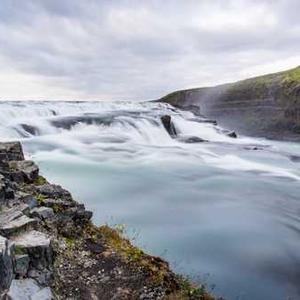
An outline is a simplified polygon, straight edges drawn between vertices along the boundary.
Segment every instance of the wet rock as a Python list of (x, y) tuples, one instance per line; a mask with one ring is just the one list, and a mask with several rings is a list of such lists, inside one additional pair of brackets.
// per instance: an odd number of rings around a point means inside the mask
[(20, 124), (21, 128), (31, 135), (38, 135), (40, 134), (39, 129), (34, 126), (26, 124)]
[(43, 233), (38, 231), (34, 230), (27, 232), (20, 235), (11, 239), (13, 243), (15, 249), (24, 254), (28, 254), (30, 261), (30, 268), (40, 270), (48, 269), (51, 267), (53, 260), (53, 256), (51, 243), (50, 239), (47, 235)]
[(27, 160), (25, 161), (11, 161), (9, 164), (10, 168), (12, 169), (11, 176), (14, 181), (22, 183), (22, 182), (31, 183), (35, 180), (36, 180), (38, 176), (39, 170), (38, 166), (32, 161)]
[(30, 260), (28, 255), (26, 254), (21, 254), (19, 255), (15, 255), (14, 258), (14, 271), (18, 276), (22, 278), (23, 277), (27, 274), (29, 266), (29, 264)]
[(290, 155), (289, 157), (292, 162), (300, 162), (300, 156), (294, 155)]
[(203, 139), (199, 137), (193, 136), (189, 136), (191, 137), (180, 137), (178, 140), (185, 143), (197, 143), (208, 142), (208, 141)]
[(193, 118), (189, 118), (188, 120), (200, 123), (207, 123), (215, 125), (217, 125), (217, 121), (215, 120), (210, 119), (203, 117), (195, 117)]
[(21, 143), (19, 142), (7, 142), (5, 143), (0, 143), (0, 160), (7, 161), (12, 161), (12, 160), (16, 161), (20, 161), (24, 160), (24, 155), (22, 149)]
[(237, 134), (233, 131), (232, 131), (228, 133), (227, 132), (227, 136), (233, 138), (237, 138)]
[(1, 300), (3, 294), (9, 287), (13, 278), (13, 266), (11, 254), (11, 249), (7, 239), (4, 237), (0, 236), (0, 298)]
[(54, 217), (54, 212), (52, 208), (48, 207), (37, 207), (33, 209), (30, 212), (31, 217), (36, 217), (42, 220), (50, 219)]
[(164, 127), (171, 137), (173, 137), (177, 135), (177, 133), (173, 123), (171, 119), (171, 116), (169, 115), (163, 115), (165, 116), (161, 116), (161, 121)]

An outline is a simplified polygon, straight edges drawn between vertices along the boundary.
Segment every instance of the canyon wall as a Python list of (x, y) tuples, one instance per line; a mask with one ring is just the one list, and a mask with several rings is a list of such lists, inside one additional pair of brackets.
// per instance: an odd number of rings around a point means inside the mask
[(176, 107), (185, 108), (196, 106), (200, 107), (201, 113), (207, 117), (216, 119), (221, 126), (236, 130), (238, 133), (243, 134), (281, 140), (300, 141), (300, 65), (299, 67), (283, 72), (252, 78), (237, 82), (211, 87), (198, 88), (178, 91), (169, 94), (159, 99)]

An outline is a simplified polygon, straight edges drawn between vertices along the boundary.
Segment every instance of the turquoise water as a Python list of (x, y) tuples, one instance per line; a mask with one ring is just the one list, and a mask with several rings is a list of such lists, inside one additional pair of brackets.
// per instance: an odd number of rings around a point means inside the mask
[[(134, 242), (150, 253), (165, 257), (176, 271), (189, 275), (196, 281), (205, 282), (209, 290), (228, 299), (300, 299), (300, 184), (300, 145), (241, 137), (237, 139), (228, 138), (220, 127), (205, 123), (190, 113), (176, 110), (169, 106), (152, 103), (115, 102), (91, 103), (25, 103), (3, 104), (0, 115), (0, 136), (5, 140), (14, 138), (20, 139), (25, 147), (26, 155), (38, 162), (42, 173), (51, 181), (62, 185), (71, 191), (76, 199), (82, 201), (94, 214), (94, 223), (126, 224), (127, 232)], [(197, 136), (207, 139), (209, 143), (188, 144), (170, 138), (160, 122), (159, 115), (171, 114), (180, 137)], [(20, 124), (32, 124), (36, 131), (34, 135), (29, 133)], [(10, 121), (1, 122), (6, 116)], [(77, 118), (78, 122), (68, 123)]]

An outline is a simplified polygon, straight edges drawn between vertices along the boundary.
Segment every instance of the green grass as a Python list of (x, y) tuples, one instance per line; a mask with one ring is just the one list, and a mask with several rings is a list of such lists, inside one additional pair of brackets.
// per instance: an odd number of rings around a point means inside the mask
[(285, 71), (284, 82), (299, 82), (300, 84), (300, 66), (296, 68), (288, 71), (286, 73)]

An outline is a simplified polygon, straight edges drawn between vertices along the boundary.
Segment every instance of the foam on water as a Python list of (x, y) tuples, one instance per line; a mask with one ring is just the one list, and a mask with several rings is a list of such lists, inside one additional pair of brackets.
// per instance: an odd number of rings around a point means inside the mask
[[(300, 249), (299, 237), (300, 227), (299, 213), (300, 144), (264, 140), (241, 136), (235, 138), (227, 137), (225, 129), (208, 122), (190, 112), (178, 110), (167, 104), (151, 102), (4, 102), (0, 102), (0, 141), (20, 140), (28, 157), (38, 162), (42, 172), (51, 180), (68, 188), (94, 212), (94, 222), (99, 223), (108, 222), (112, 215), (116, 223), (126, 223), (142, 232), (138, 244), (155, 254), (164, 256), (172, 262), (175, 269), (193, 275), (212, 274), (207, 283), (217, 284), (216, 293), (232, 299), (270, 299), (279, 300), (289, 296), (300, 299), (299, 283)], [(172, 138), (165, 129), (159, 117), (166, 114), (171, 116), (179, 138)], [(201, 143), (184, 143), (184, 138), (196, 137), (209, 141)]]

